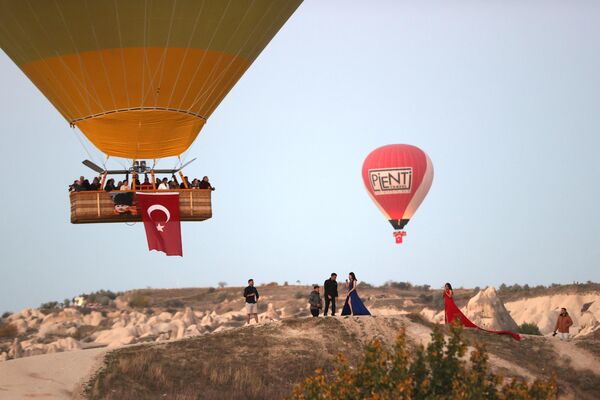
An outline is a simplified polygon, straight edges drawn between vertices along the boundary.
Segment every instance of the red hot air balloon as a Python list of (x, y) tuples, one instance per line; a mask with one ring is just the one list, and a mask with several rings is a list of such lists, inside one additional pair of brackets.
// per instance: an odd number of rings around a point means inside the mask
[(431, 186), (433, 178), (433, 165), (427, 154), (415, 146), (402, 144), (394, 144), (381, 147), (371, 152), (366, 158), (363, 164), (362, 175), (365, 186), (371, 198), (395, 229), (394, 236), (397, 243), (401, 243), (406, 233), (402, 230), (409, 221), (427, 194)]

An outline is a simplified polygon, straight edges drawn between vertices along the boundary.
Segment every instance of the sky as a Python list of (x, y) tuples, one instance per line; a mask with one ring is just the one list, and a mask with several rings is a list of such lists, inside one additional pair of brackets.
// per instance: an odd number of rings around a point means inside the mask
[[(600, 1), (348, 1), (308, 0), (303, 3), (212, 115), (187, 156), (198, 159), (185, 170), (188, 177), (208, 175), (215, 187), (212, 220), (182, 224), (184, 258), (148, 251), (142, 223), (71, 225), (67, 186), (80, 175), (92, 176), (81, 160), (102, 155), (89, 144), (82, 146), (78, 135), (2, 51), (0, 55), (0, 168), (4, 176), (0, 198), (0, 313), (97, 290), (215, 286), (221, 281), (240, 287), (251, 277), (258, 282), (321, 283), (332, 271), (344, 276), (352, 270), (359, 280), (378, 285), (391, 280), (441, 287), (448, 280), (455, 288), (519, 283), (528, 285), (600, 281), (600, 166), (598, 159), (600, 136)], [(392, 142), (416, 145), (429, 155), (436, 171), (430, 192), (406, 228), (408, 234), (402, 246), (394, 244), (391, 227), (368, 196), (361, 179), (362, 161), (373, 149)], [(172, 168), (174, 160), (163, 160), (158, 167)]]

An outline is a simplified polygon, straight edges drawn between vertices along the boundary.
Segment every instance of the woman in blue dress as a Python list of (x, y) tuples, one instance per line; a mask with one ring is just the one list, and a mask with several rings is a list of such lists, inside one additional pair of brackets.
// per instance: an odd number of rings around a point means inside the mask
[(352, 272), (349, 273), (349, 279), (345, 282), (347, 282), (347, 288), (348, 292), (343, 308), (341, 315), (371, 315), (370, 313), (361, 300), (356, 290), (357, 284), (357, 280), (355, 274)]

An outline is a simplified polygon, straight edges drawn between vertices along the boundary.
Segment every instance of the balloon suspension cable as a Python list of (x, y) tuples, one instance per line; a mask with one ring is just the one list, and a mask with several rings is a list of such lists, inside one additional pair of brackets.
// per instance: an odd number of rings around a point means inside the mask
[(398, 244), (402, 244), (403, 242), (403, 237), (406, 236), (406, 232), (402, 230), (395, 230), (393, 234), (395, 239), (395, 243)]

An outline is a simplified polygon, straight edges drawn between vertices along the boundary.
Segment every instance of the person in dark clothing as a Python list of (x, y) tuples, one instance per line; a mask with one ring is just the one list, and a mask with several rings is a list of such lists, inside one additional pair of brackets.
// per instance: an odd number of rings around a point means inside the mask
[(82, 186), (82, 190), (87, 191), (91, 190), (91, 186), (89, 180), (84, 178)]
[(183, 179), (183, 180), (179, 187), (181, 189), (186, 189), (186, 183), (188, 188), (191, 188), (191, 184), (190, 184), (187, 176), (186, 175)]
[(253, 279), (248, 279), (248, 286), (244, 290), (243, 295), (245, 299), (246, 304), (247, 316), (247, 324), (250, 324), (250, 320), (252, 315), (254, 315), (257, 324), (259, 322), (258, 317), (258, 309), (257, 305), (259, 297), (259, 294), (257, 290), (254, 286), (254, 282)]
[(199, 184), (199, 189), (209, 189), (213, 191), (216, 189), (210, 184), (209, 179), (207, 176), (204, 176), (202, 180)]
[(337, 273), (332, 273), (329, 279), (324, 282), (324, 293), (325, 301), (324, 316), (326, 316), (328, 312), (331, 303), (331, 315), (335, 317), (336, 305), (336, 299), (338, 296), (337, 283), (336, 278), (337, 280)]
[(107, 192), (113, 191), (118, 189), (114, 185), (115, 182), (113, 178), (110, 178), (106, 183), (104, 189)]
[(313, 317), (318, 317), (320, 312), (320, 310), (322, 307), (322, 302), (319, 291), (319, 285), (314, 284), (313, 289), (309, 296), (310, 311)]
[(90, 186), (90, 190), (95, 191), (100, 190), (100, 184), (101, 186), (100, 180), (98, 177), (94, 177), (94, 178)]

